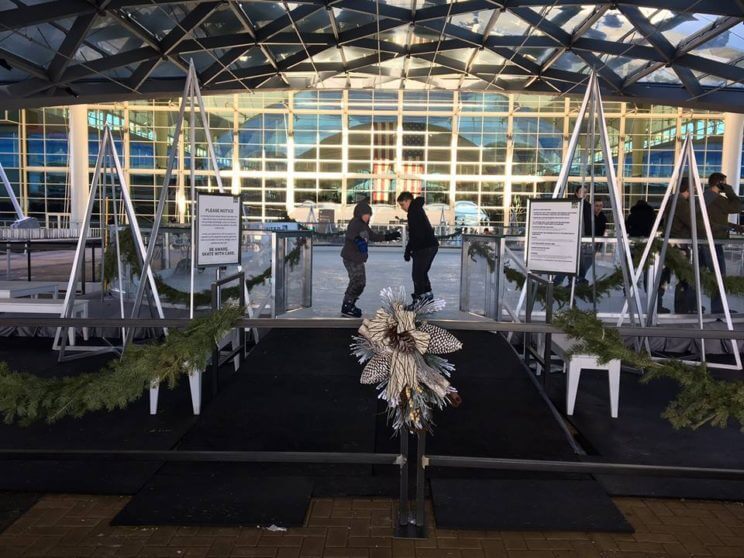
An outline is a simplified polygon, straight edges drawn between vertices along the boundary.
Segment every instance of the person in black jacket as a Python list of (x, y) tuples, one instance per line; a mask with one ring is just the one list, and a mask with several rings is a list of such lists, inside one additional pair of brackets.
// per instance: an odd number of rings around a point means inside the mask
[(424, 210), (425, 201), (423, 197), (414, 198), (411, 192), (404, 191), (398, 196), (397, 201), (399, 205), (408, 215), (408, 228), (409, 234), (408, 243), (405, 249), (404, 256), (405, 261), (413, 260), (412, 269), (412, 276), (414, 285), (413, 302), (409, 308), (413, 308), (418, 302), (425, 302), (433, 300), (432, 289), (428, 274), (435, 256), (438, 251), (438, 243), (432, 227)]
[(631, 208), (628, 216), (626, 219), (626, 226), (628, 237), (639, 237), (648, 238), (651, 233), (656, 216), (653, 208), (643, 199), (639, 199)]
[(372, 215), (372, 209), (367, 199), (361, 201), (355, 206), (353, 219), (349, 223), (345, 237), (345, 241), (341, 252), (341, 256), (349, 277), (349, 283), (345, 292), (341, 313), (345, 316), (359, 318), (363, 312), (355, 305), (356, 301), (361, 295), (366, 285), (365, 263), (368, 258), (368, 241), (388, 241), (400, 238), (401, 234), (396, 230), (383, 234), (372, 231), (368, 224)]

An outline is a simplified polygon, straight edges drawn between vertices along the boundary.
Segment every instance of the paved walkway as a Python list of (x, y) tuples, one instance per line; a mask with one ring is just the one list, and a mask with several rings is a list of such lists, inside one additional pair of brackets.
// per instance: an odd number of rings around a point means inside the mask
[(394, 539), (392, 525), (396, 501), (381, 499), (316, 499), (312, 503), (305, 527), (281, 532), (255, 528), (175, 527), (110, 527), (107, 522), (125, 505), (129, 497), (107, 496), (48, 495), (0, 535), (0, 556), (79, 557), (133, 556), (150, 557), (336, 557), (395, 558), (596, 557), (677, 556), (744, 556), (744, 507), (743, 503), (618, 498), (614, 500), (636, 530), (635, 534), (574, 533), (566, 532), (502, 532), (431, 530), (428, 539), (414, 540)]

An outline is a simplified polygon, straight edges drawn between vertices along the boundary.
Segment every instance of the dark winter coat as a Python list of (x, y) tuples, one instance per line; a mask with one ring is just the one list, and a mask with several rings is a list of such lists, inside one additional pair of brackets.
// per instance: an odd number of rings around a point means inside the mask
[(639, 200), (631, 207), (630, 212), (626, 220), (627, 235), (631, 237), (648, 237), (652, 230), (655, 219), (655, 210), (644, 200)]
[(372, 209), (368, 202), (365, 200), (358, 203), (354, 209), (353, 219), (349, 223), (345, 237), (345, 241), (341, 253), (341, 258), (357, 263), (365, 263), (368, 258), (368, 242), (373, 241), (381, 241), (386, 239), (386, 235), (372, 231), (368, 224), (362, 220), (362, 215), (368, 214), (372, 215)]
[(409, 239), (406, 248), (406, 254), (411, 254), (422, 249), (438, 246), (438, 242), (428, 218), (424, 210), (424, 197), (418, 197), (411, 201), (407, 215)]
[(722, 191), (717, 193), (710, 188), (705, 191), (703, 195), (714, 239), (715, 238), (729, 238), (729, 228), (728, 215), (738, 213), (741, 209), (741, 201), (729, 184), (721, 184), (720, 187)]

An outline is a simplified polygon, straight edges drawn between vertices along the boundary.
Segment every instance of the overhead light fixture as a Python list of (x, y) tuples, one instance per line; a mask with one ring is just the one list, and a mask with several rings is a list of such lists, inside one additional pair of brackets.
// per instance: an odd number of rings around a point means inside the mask
[(239, 61), (243, 62), (247, 62), (249, 57), (244, 55), (239, 57)]
[(67, 93), (75, 98), (78, 98), (79, 96), (77, 92), (75, 91), (70, 87), (67, 87), (63, 90)]

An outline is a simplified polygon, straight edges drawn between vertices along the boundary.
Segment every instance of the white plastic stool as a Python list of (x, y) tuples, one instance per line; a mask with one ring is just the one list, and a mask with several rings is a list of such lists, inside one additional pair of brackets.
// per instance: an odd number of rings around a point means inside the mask
[(604, 364), (599, 363), (597, 356), (586, 354), (573, 354), (569, 357), (573, 343), (567, 335), (558, 334), (552, 336), (552, 349), (565, 361), (567, 370), (566, 385), (566, 411), (568, 415), (573, 415), (574, 411), (580, 377), (582, 369), (601, 370), (606, 370), (609, 378), (609, 390), (611, 413), (612, 418), (618, 418), (619, 400), (619, 391), (621, 364), (620, 359), (613, 359)]
[(582, 369), (605, 370), (608, 372), (609, 380), (609, 391), (611, 411), (611, 418), (618, 418), (620, 373), (621, 369), (621, 362), (617, 359), (613, 359), (604, 364), (600, 364), (596, 356), (591, 355), (575, 354), (569, 358), (566, 382), (567, 389), (566, 398), (566, 407), (568, 415), (573, 415), (577, 394), (580, 377)]

